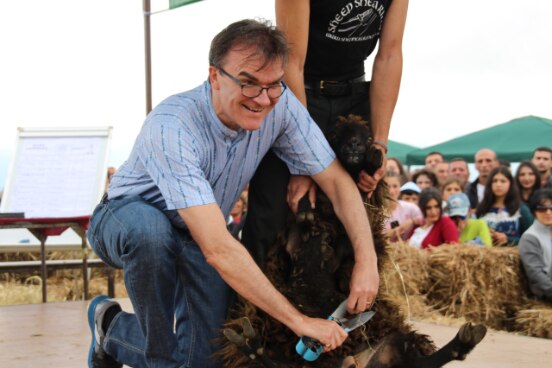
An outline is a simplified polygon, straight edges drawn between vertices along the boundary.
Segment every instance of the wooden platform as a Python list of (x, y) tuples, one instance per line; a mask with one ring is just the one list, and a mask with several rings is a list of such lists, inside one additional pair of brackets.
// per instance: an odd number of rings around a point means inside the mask
[[(86, 318), (87, 302), (63, 302), (42, 304), (0, 307), (0, 367), (20, 368), (39, 367), (52, 367), (61, 368), (86, 367), (86, 359), (90, 342), (90, 335)], [(481, 343), (464, 362), (453, 362), (446, 367), (480, 368), (541, 367), (551, 366), (552, 358), (552, 340), (532, 338), (491, 331)], [(456, 334), (456, 328), (425, 323), (415, 322), (416, 329), (432, 336), (437, 345), (441, 346)], [(129, 299), (121, 299), (124, 310), (131, 310)]]

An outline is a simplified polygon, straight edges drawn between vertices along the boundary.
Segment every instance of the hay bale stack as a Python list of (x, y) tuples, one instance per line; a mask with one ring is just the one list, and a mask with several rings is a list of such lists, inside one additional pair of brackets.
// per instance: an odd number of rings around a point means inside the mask
[(523, 309), (518, 311), (515, 322), (516, 322), (516, 330), (526, 335), (537, 337), (552, 339), (552, 305), (536, 301), (530, 301)]
[(430, 302), (444, 314), (459, 317), (463, 317), (471, 321), (482, 323), (497, 329), (515, 330), (515, 315), (527, 302), (527, 284), (521, 268), (519, 253), (517, 247), (487, 249), (470, 245), (456, 244), (458, 245), (446, 245), (434, 248), (429, 251), (428, 260), (431, 287), (427, 295)]
[(428, 252), (417, 249), (410, 246), (404, 242), (392, 243), (387, 245), (387, 258), (380, 276), (381, 276), (385, 284), (387, 291), (392, 294), (404, 294), (405, 292), (410, 295), (421, 294), (427, 292), (430, 282), (428, 263)]
[(425, 294), (429, 286), (428, 257), (428, 253), (412, 247), (403, 242), (387, 244), (387, 258), (380, 273), (381, 284), (379, 293), (381, 297), (398, 306), (401, 312), (407, 320), (413, 319), (419, 319), (434, 320), (438, 318), (438, 314), (428, 303)]

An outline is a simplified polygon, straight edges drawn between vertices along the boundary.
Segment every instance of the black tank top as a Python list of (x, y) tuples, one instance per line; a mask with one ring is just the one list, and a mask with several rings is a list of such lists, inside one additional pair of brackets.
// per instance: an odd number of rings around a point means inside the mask
[(308, 45), (304, 71), (306, 79), (345, 80), (352, 79), (364, 74), (364, 61), (374, 50), (380, 35), (385, 15), (391, 4), (392, 0), (310, 0), (310, 17)]

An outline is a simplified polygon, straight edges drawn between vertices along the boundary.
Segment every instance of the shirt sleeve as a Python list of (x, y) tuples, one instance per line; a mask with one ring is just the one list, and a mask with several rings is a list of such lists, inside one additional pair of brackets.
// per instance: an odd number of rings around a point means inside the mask
[(479, 231), (478, 230), (478, 235), (483, 243), (488, 247), (492, 247), (493, 243), (492, 244), (492, 239), (489, 228), (486, 222), (482, 220), (477, 220)]
[(444, 243), (459, 243), (459, 237), (458, 230), (455, 225), (453, 221), (447, 216), (442, 216), (440, 222), (441, 237)]
[(169, 210), (187, 208), (216, 202), (211, 185), (207, 180), (205, 173), (201, 166), (201, 159), (202, 149), (194, 135), (187, 127), (178, 120), (182, 117), (171, 116), (159, 118), (153, 117), (149, 123), (140, 134), (142, 143), (139, 148), (139, 156), (142, 160), (145, 168), (155, 184), (159, 189)]

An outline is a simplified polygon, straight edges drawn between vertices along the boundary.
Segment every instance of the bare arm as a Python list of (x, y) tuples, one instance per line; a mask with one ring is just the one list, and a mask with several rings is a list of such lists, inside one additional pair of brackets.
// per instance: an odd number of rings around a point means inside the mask
[[(408, 0), (394, 0), (386, 14), (380, 38), (378, 51), (374, 61), (371, 79), (370, 93), (371, 123), (374, 140), (387, 144), (392, 116), (397, 102), (402, 74), (403, 57), (402, 52), (402, 43), (408, 5)], [(382, 167), (371, 177), (364, 173), (360, 177), (359, 187), (366, 192), (374, 191), (378, 181), (385, 175), (386, 154)]]
[(379, 278), (377, 266), (377, 257), (375, 251), (371, 229), (366, 211), (360, 194), (354, 182), (338, 161), (334, 161), (328, 168), (312, 177), (331, 200), (335, 211), (345, 228), (353, 247), (355, 255), (355, 264), (350, 285), (350, 294), (348, 300), (348, 310), (352, 313), (358, 313), (366, 310), (376, 297), (379, 285)]
[(386, 142), (387, 144), (391, 120), (398, 97), (401, 78), (403, 61), (402, 50), (402, 43), (407, 12), (408, 0), (394, 0), (386, 15), (380, 38), (378, 51), (373, 66), (370, 91), (372, 132), (375, 140)]
[(183, 209), (178, 211), (188, 227), (194, 240), (198, 243), (207, 261), (233, 289), (245, 298), (287, 326), (299, 336), (309, 336), (317, 339), (325, 345), (331, 344), (333, 348), (340, 346), (347, 336), (343, 329), (334, 322), (322, 319), (308, 317), (300, 313), (282, 294), (278, 292), (259, 268), (244, 247), (230, 235), (226, 228), (226, 224), (222, 213), (217, 205), (210, 204)]
[(276, 0), (276, 22), (279, 29), (286, 34), (291, 49), (287, 66), (285, 69), (285, 81), (293, 92), (305, 107), (307, 104), (304, 83), (304, 65), (306, 57), (309, 29), (310, 7), (310, 0)]

